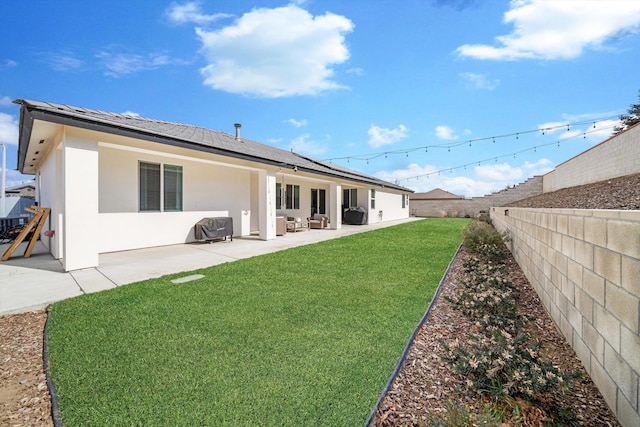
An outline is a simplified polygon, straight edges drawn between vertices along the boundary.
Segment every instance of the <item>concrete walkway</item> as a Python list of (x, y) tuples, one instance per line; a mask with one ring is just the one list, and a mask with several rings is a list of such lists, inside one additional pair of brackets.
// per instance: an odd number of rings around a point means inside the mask
[[(22, 258), (27, 243), (20, 244), (9, 260), (0, 263), (0, 315), (41, 309), (54, 302), (88, 293), (98, 292), (119, 286), (171, 274), (189, 271), (299, 246), (399, 224), (416, 219), (411, 218), (404, 220), (383, 222), (369, 225), (357, 226), (343, 225), (340, 230), (306, 230), (287, 234), (268, 241), (263, 241), (252, 237), (234, 238), (233, 243), (229, 240), (210, 243), (193, 243), (102, 254), (99, 258), (99, 267), (65, 272), (60, 261), (54, 259), (48, 252), (42, 243), (38, 242), (30, 258)], [(0, 254), (5, 252), (8, 245), (0, 245)]]

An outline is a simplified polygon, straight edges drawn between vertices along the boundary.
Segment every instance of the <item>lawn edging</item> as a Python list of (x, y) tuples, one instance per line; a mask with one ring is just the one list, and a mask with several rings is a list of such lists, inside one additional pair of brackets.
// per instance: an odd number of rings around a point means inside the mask
[(47, 316), (44, 328), (43, 339), (43, 368), (46, 378), (46, 383), (51, 399), (51, 410), (52, 420), (55, 427), (61, 427), (62, 424), (57, 392), (50, 374), (48, 352), (48, 327), (51, 315), (51, 304), (46, 308)]
[(382, 401), (387, 394), (391, 386), (404, 365), (408, 354), (422, 325), (427, 322), (431, 310), (438, 298), (442, 287), (445, 282), (447, 276), (463, 245), (461, 243), (455, 253), (448, 265), (443, 275), (431, 301), (424, 314), (414, 329), (399, 359), (370, 414), (363, 427), (369, 427), (374, 419), (376, 412), (377, 412)]

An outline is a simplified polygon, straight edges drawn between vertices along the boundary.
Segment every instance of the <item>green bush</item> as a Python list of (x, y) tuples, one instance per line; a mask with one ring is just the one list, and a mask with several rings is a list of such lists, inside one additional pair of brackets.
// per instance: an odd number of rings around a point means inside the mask
[(471, 335), (466, 345), (457, 340), (451, 343), (441, 340), (444, 353), (441, 358), (451, 365), (453, 372), (466, 376), (468, 386), (473, 388), (480, 392), (488, 392), (496, 402), (500, 400), (505, 396), (522, 397), (532, 399), (536, 393), (548, 391), (555, 388), (568, 389), (575, 374), (562, 374), (550, 361), (542, 359), (539, 354), (540, 342), (530, 341), (527, 335), (523, 333), (513, 335), (503, 330), (492, 328), (489, 335)]
[(463, 232), (463, 243), (467, 250), (472, 253), (481, 256), (491, 259), (500, 259), (505, 258), (507, 254), (505, 244), (506, 236), (500, 233), (491, 225), (483, 221), (475, 220)]

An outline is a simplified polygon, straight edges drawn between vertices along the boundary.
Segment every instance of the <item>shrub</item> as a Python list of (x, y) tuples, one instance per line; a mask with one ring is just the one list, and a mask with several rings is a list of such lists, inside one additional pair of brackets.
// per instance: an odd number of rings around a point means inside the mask
[(490, 225), (492, 225), (492, 221), (488, 212), (481, 210), (478, 215), (477, 218), (478, 221), (484, 222)]
[(494, 227), (487, 223), (482, 221), (473, 221), (463, 232), (463, 243), (469, 252), (474, 254), (483, 256), (490, 259), (501, 259), (506, 257), (505, 236), (498, 232)]
[[(504, 278), (493, 278), (478, 285), (475, 291), (469, 292), (463, 292), (455, 298), (445, 297), (446, 300), (450, 302), (452, 306), (460, 311), (471, 320), (481, 327), (487, 328), (492, 326), (501, 327), (513, 333), (522, 326), (522, 320), (518, 314), (515, 297), (516, 293), (509, 282), (503, 282)], [(473, 282), (468, 281), (467, 285)]]
[(482, 327), (499, 326), (513, 333), (521, 327), (523, 323), (516, 306), (516, 299), (518, 292), (506, 275), (508, 271), (506, 266), (501, 264), (495, 264), (490, 261), (484, 261), (472, 256), (463, 266), (469, 277), (461, 282), (462, 289), (456, 297), (444, 297), (451, 305), (477, 324)]
[(563, 375), (550, 361), (542, 360), (539, 354), (540, 342), (529, 342), (528, 336), (522, 332), (514, 336), (503, 330), (492, 328), (489, 335), (471, 335), (469, 340), (465, 346), (457, 340), (450, 344), (443, 340), (440, 341), (445, 353), (440, 358), (452, 365), (452, 371), (467, 376), (467, 385), (481, 392), (488, 392), (495, 401), (501, 400), (504, 396), (533, 398), (536, 393), (547, 391), (554, 388), (568, 388), (574, 375)]

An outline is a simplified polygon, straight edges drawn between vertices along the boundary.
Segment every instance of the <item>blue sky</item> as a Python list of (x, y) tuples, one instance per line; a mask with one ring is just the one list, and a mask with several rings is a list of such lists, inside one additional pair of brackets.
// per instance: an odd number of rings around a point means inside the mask
[(7, 145), (7, 186), (32, 179), (15, 171), (20, 108), (10, 101), (20, 98), (59, 103), (195, 125), (234, 133), (233, 123), (241, 122), (243, 137), (326, 160), (421, 191), (439, 188), (468, 197), (483, 195), (542, 173), (610, 136), (619, 115), (638, 100), (640, 85), (640, 2), (629, 0), (520, 0), (516, 1), (412, 0), (207, 1), (3, 0), (0, 4), (0, 140)]

